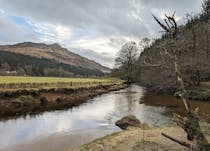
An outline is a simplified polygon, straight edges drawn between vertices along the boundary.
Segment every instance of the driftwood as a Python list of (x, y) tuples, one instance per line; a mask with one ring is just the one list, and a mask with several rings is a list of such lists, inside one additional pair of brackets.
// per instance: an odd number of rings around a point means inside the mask
[[(187, 90), (186, 88), (186, 84), (185, 80), (183, 80), (180, 67), (178, 61), (178, 53), (174, 47), (174, 51), (173, 49), (171, 54), (165, 49), (164, 48), (165, 54), (169, 54), (170, 57), (173, 58), (174, 62), (175, 71), (179, 87), (179, 88), (181, 92), (180, 96), (185, 106), (187, 113), (186, 117), (181, 117), (180, 115), (174, 114), (173, 119), (177, 124), (180, 127), (187, 133), (187, 139), (192, 142), (190, 143), (184, 142), (174, 138), (164, 133), (162, 133), (163, 136), (175, 142), (192, 150), (197, 151), (210, 151), (210, 145), (204, 135), (201, 129), (199, 122), (199, 118), (197, 114), (198, 110), (194, 111), (193, 110), (191, 106), (190, 102), (186, 97)], [(178, 27), (175, 18), (175, 13), (171, 16), (169, 16), (165, 15), (164, 23), (161, 22), (157, 17), (153, 15), (154, 19), (160, 26), (165, 32), (169, 34), (174, 42), (175, 43), (178, 38), (177, 33), (178, 35)]]
[(192, 147), (191, 146), (190, 144), (183, 141), (178, 140), (164, 133), (161, 133), (163, 136), (179, 144), (188, 148)]

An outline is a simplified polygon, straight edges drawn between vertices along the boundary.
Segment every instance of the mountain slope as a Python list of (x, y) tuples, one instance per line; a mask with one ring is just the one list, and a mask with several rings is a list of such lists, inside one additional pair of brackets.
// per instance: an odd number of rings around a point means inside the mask
[(154, 88), (155, 91), (158, 91), (162, 89), (165, 91), (164, 89), (175, 90), (177, 87), (177, 82), (175, 74), (173, 58), (165, 54), (163, 50), (167, 50), (169, 53), (173, 54), (172, 50), (176, 49), (177, 52), (179, 52), (178, 56), (178, 60), (181, 70), (182, 76), (186, 82), (190, 86), (196, 85), (198, 81), (210, 81), (210, 36), (209, 38), (210, 30), (210, 19), (203, 20), (202, 18), (197, 18), (183, 26), (179, 27), (178, 39), (175, 41), (168, 36), (167, 34), (162, 36), (161, 38), (156, 40), (150, 47), (144, 50), (141, 55), (138, 62), (139, 70), (138, 75), (136, 75), (136, 79), (141, 82), (141, 84), (146, 86), (150, 86), (150, 89)]
[(93, 70), (98, 70), (104, 72), (108, 72), (111, 70), (110, 69), (99, 64), (93, 61), (73, 53), (57, 44), (53, 44), (49, 45), (41, 43), (23, 42), (25, 43), (21, 43), (13, 45), (0, 46), (0, 50), (3, 51), (5, 51), (15, 53), (26, 55), (39, 58), (52, 59), (56, 61), (57, 62), (66, 64), (80, 68), (80, 67)]
[(102, 76), (105, 74), (104, 73), (98, 70), (85, 68), (81, 67), (77, 67), (72, 65), (56, 62), (56, 61), (52, 59), (40, 58), (27, 55), (22, 55), (24, 54), (10, 52), (6, 51), (1, 51), (0, 49), (0, 75), (16, 75), (21, 76), (25, 75), (30, 76), (34, 76), (63, 77), (89, 77)]

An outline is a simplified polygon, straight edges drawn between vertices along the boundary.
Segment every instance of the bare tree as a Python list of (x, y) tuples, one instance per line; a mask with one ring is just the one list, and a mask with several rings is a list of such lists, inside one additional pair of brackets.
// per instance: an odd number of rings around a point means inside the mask
[(202, 18), (205, 20), (208, 20), (210, 17), (210, 0), (203, 0), (202, 6), (202, 10), (201, 17)]
[(178, 26), (175, 19), (175, 13), (171, 16), (169, 16), (165, 15), (166, 19), (165, 17), (163, 24), (156, 16), (153, 15), (153, 16), (155, 20), (160, 26), (171, 38), (173, 40), (172, 45), (173, 50), (170, 52), (165, 49), (164, 50), (166, 55), (167, 55), (172, 59), (174, 63), (174, 67), (179, 87), (179, 88), (181, 92), (180, 96), (185, 106), (185, 108), (187, 112), (187, 116), (185, 117), (181, 117), (180, 115), (174, 114), (174, 120), (187, 134), (187, 138), (192, 142), (190, 143), (184, 142), (174, 138), (164, 133), (162, 133), (162, 135), (171, 140), (177, 143), (195, 151), (209, 151), (210, 149), (210, 145), (201, 130), (201, 128), (199, 122), (199, 118), (197, 112), (197, 108), (194, 112), (189, 101), (186, 97), (187, 90), (186, 86), (186, 82), (183, 79), (183, 77), (181, 71), (181, 67), (178, 61), (179, 52), (176, 49), (176, 42), (179, 38), (178, 33), (179, 31)]
[(150, 39), (146, 37), (147, 38), (143, 38), (139, 43), (140, 48), (141, 46), (141, 50), (143, 50), (147, 48), (152, 44), (153, 40)]
[(135, 69), (135, 65), (139, 55), (139, 49), (136, 43), (134, 42), (129, 42), (122, 46), (121, 50), (119, 51), (115, 60), (116, 67), (117, 65), (122, 71), (123, 69), (124, 76), (129, 84), (130, 83), (133, 81), (133, 76)]

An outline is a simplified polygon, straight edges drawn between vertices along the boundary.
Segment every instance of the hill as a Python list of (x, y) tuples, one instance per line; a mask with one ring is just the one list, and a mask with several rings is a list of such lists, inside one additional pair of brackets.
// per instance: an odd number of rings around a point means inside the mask
[(169, 35), (165, 34), (160, 38), (155, 40), (155, 41), (150, 47), (145, 49), (140, 56), (137, 65), (139, 69), (138, 73), (136, 76), (137, 81), (150, 88), (156, 91), (160, 91), (163, 89), (171, 91), (176, 91), (177, 87), (177, 82), (174, 70), (174, 64), (169, 55), (164, 55), (164, 49), (167, 49), (171, 54), (174, 47), (178, 53), (179, 51), (179, 55), (178, 57), (181, 68), (182, 75), (184, 75), (184, 79), (189, 86), (193, 86), (197, 85), (199, 81), (210, 81), (210, 44), (209, 46), (210, 40), (209, 36), (210, 32), (210, 20), (209, 15), (204, 18), (201, 14), (201, 16), (189, 19), (186, 25), (179, 26), (178, 40), (174, 41)]
[(93, 61), (73, 53), (57, 44), (53, 44), (49, 45), (40, 43), (24, 42), (26, 43), (21, 43), (13, 45), (0, 46), (1, 65), (0, 72), (1, 70), (1, 75), (13, 73), (17, 75), (48, 76), (57, 76), (59, 72), (61, 76), (101, 76), (105, 73), (110, 71), (110, 69), (99, 64)]

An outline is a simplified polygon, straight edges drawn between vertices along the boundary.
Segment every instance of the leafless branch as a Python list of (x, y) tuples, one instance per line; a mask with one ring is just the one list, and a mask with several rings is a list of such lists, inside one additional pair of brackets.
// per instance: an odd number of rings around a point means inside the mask
[(155, 15), (152, 15), (153, 17), (160, 26), (167, 32), (169, 32), (168, 28), (163, 24), (159, 21)]
[(179, 141), (179, 140), (172, 137), (164, 133), (161, 133), (163, 136), (177, 143), (190, 149), (191, 149), (191, 144), (187, 143), (183, 141)]

